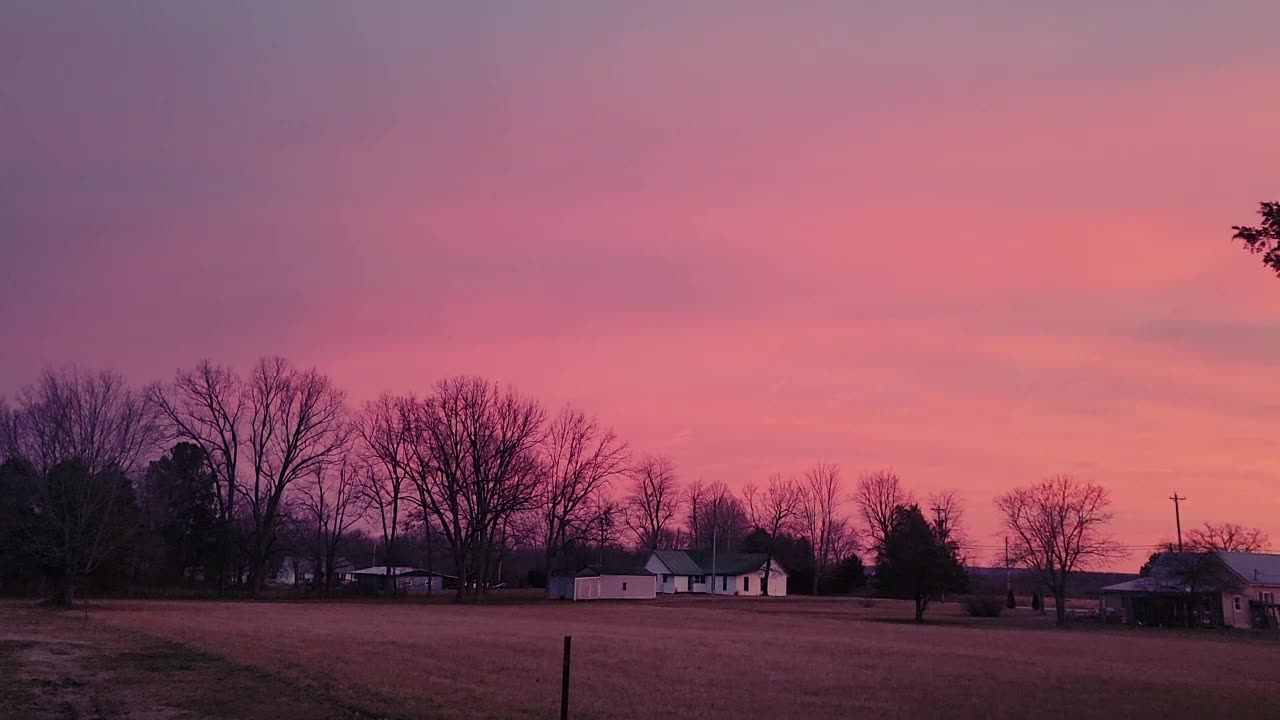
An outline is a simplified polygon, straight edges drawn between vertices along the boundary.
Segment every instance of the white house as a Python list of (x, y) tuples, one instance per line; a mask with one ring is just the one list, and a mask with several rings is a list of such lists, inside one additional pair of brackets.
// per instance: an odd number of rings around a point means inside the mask
[(764, 594), (765, 567), (769, 566), (768, 597), (786, 596), (787, 572), (776, 560), (771, 560), (765, 553), (721, 553), (657, 550), (651, 554), (644, 568), (657, 577), (657, 592), (666, 594), (685, 593), (698, 593), (722, 595), (759, 596)]
[(1181, 553), (1168, 552), (1157, 555), (1144, 577), (1102, 588), (1103, 613), (1119, 613), (1131, 625), (1220, 626), (1240, 628), (1275, 628), (1280, 626), (1280, 555), (1242, 552)]
[[(317, 570), (313, 561), (307, 558), (296, 556), (287, 556), (282, 560), (280, 565), (271, 579), (276, 583), (292, 585), (313, 583), (317, 580)], [(340, 558), (335, 561), (333, 582), (338, 585), (354, 582), (355, 578), (354, 574), (355, 568), (348, 559)]]
[(548, 578), (551, 599), (575, 600), (620, 599), (652, 599), (656, 597), (656, 577), (650, 572), (640, 567), (622, 568), (589, 566), (575, 574), (556, 574)]

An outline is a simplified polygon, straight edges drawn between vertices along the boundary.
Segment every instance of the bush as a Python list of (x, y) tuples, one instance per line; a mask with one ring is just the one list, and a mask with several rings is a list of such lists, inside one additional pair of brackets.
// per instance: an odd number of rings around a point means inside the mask
[(992, 596), (968, 596), (964, 602), (965, 608), (968, 615), (974, 617), (1000, 617), (1004, 609), (1004, 599)]
[(861, 599), (860, 603), (863, 608), (874, 608), (877, 603), (876, 599), (871, 597), (865, 597)]

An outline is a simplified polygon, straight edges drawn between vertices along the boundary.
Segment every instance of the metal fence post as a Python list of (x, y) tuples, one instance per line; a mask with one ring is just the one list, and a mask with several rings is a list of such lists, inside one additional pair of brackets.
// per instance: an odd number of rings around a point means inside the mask
[(571, 654), (571, 636), (564, 636), (563, 653), (563, 661), (560, 720), (568, 720), (569, 689)]

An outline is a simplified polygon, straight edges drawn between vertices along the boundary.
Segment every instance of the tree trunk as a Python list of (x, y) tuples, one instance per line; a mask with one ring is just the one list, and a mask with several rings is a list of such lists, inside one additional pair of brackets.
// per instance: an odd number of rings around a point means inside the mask
[(766, 563), (761, 588), (763, 597), (769, 597), (769, 586), (771, 574), (772, 558), (772, 551), (771, 548), (767, 555)]
[(455, 602), (463, 602), (465, 595), (465, 591), (468, 581), (468, 576), (466, 564), (461, 553), (455, 550), (454, 554), (456, 571), (458, 576), (455, 598)]
[(255, 557), (250, 568), (250, 580), (249, 594), (252, 599), (257, 599), (264, 584), (267, 562), (266, 557)]
[(1067, 623), (1067, 612), (1065, 591), (1065, 587), (1060, 587), (1054, 590), (1056, 618), (1056, 624), (1064, 627)]
[(57, 606), (66, 609), (72, 608), (74, 602), (75, 590), (75, 582), (74, 577), (69, 576), (63, 580), (56, 601)]
[(426, 567), (428, 574), (428, 581), (427, 594), (428, 598), (432, 597), (434, 584), (433, 555), (431, 538), (432, 536), (430, 524), (430, 518), (424, 512), (425, 523)]
[(915, 600), (915, 615), (914, 620), (918, 623), (923, 623), (925, 610), (928, 602), (927, 598), (917, 596)]

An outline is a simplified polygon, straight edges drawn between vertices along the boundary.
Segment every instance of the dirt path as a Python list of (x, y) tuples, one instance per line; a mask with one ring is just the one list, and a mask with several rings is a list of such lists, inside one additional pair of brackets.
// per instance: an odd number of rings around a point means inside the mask
[(220, 718), (252, 720), (369, 720), (380, 717), (335, 701), (323, 688), (310, 687), (179, 645), (108, 627), (74, 613), (63, 613), (16, 604), (0, 604), (0, 720), (210, 720)]

